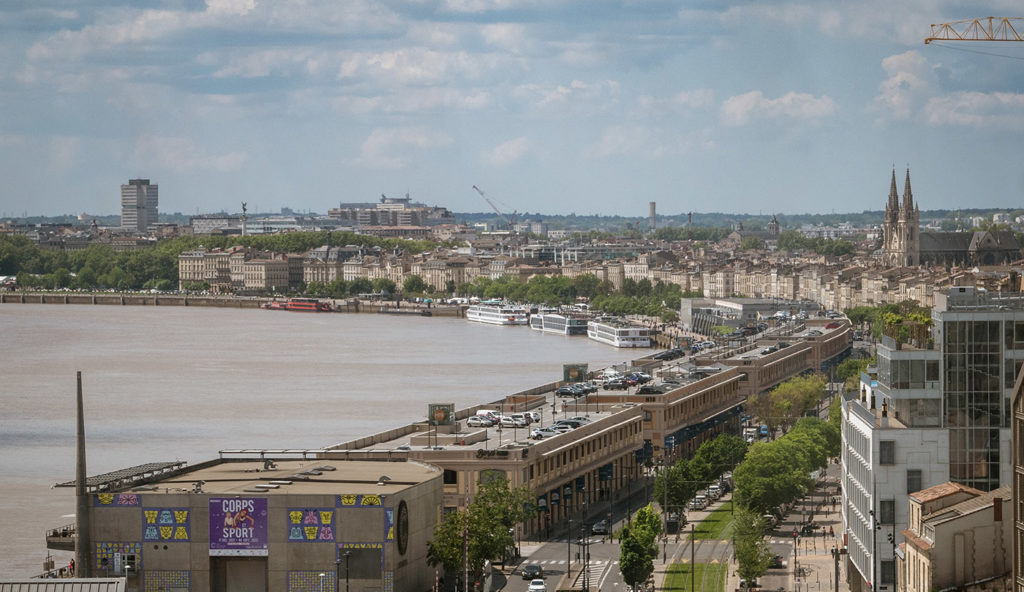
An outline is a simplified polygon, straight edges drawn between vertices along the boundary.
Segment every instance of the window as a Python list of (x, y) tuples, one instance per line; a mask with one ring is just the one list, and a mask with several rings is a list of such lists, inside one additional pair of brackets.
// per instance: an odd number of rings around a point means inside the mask
[(457, 471), (448, 469), (445, 469), (443, 475), (443, 483), (447, 485), (450, 484), (457, 484)]
[(889, 584), (895, 584), (895, 560), (881, 560), (881, 570), (880, 577), (882, 585)]
[(907, 493), (909, 494), (922, 490), (922, 471), (918, 469), (908, 469), (906, 474), (907, 484)]
[(893, 465), (895, 462), (895, 441), (880, 441), (880, 457), (879, 464), (884, 465)]
[(893, 524), (895, 521), (895, 500), (880, 500), (879, 507), (879, 523), (886, 524)]

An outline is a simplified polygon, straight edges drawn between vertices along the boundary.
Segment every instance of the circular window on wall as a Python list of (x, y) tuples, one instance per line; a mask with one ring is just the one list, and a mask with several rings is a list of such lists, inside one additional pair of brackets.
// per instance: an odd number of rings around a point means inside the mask
[(406, 553), (408, 546), (409, 526), (408, 521), (408, 510), (406, 502), (403, 500), (399, 503), (396, 521), (396, 536), (399, 553), (403, 555)]

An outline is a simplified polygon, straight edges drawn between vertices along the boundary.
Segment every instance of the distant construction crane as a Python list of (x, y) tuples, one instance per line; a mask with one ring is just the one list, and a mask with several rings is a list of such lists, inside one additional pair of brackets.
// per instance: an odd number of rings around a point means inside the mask
[(1024, 18), (1018, 17), (984, 17), (977, 19), (971, 19), (931, 25), (931, 35), (924, 39), (924, 43), (928, 44), (934, 41), (1010, 41), (1023, 42), (1024, 38), (1018, 29), (1024, 29)]
[(506, 216), (488, 196), (479, 188), (475, 185), (471, 186), (507, 224), (510, 231), (513, 230), (514, 220), (516, 212), (514, 211), (510, 216)]

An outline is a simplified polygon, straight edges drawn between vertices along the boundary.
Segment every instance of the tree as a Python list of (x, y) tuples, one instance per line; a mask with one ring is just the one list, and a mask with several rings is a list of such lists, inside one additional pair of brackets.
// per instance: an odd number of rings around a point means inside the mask
[(360, 277), (351, 281), (349, 285), (349, 293), (352, 295), (371, 293), (373, 290), (373, 286), (369, 279)]
[(734, 500), (740, 505), (759, 515), (772, 512), (781, 505), (796, 499), (810, 487), (808, 461), (806, 453), (792, 440), (780, 439), (769, 443), (756, 443), (751, 446), (744, 461), (735, 470), (733, 476), (736, 487)]
[(754, 236), (750, 236), (743, 238), (739, 246), (739, 250), (743, 251), (752, 250), (759, 250), (764, 248), (764, 241)]
[(511, 532), (515, 525), (531, 517), (534, 511), (532, 506), (533, 494), (526, 486), (510, 489), (503, 471), (485, 472), (479, 484), (475, 497), (466, 509), (450, 513), (435, 530), (433, 539), (428, 541), (427, 560), (431, 566), (443, 565), (446, 571), (459, 572), (468, 546), (468, 566), (475, 580), (481, 579), (486, 561), (501, 558), (514, 544)]
[(391, 294), (395, 292), (397, 287), (395, 282), (387, 278), (377, 278), (371, 281), (373, 290), (378, 293)]
[(620, 550), (620, 570), (626, 583), (635, 589), (649, 578), (654, 569), (653, 561), (657, 554), (657, 538), (661, 531), (661, 520), (659, 514), (648, 504), (645, 508), (641, 508), (637, 513), (631, 525), (623, 529)]
[(733, 523), (733, 547), (738, 565), (738, 576), (750, 583), (766, 573), (773, 554), (763, 536), (764, 528), (763, 518), (747, 509), (741, 508), (735, 511)]
[(403, 286), (403, 293), (407, 295), (417, 294), (421, 294), (425, 292), (428, 286), (421, 276), (414, 274), (404, 277)]

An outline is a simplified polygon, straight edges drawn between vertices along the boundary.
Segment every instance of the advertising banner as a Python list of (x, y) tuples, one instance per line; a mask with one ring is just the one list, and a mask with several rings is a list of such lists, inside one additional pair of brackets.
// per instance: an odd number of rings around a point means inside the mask
[(455, 407), (454, 403), (440, 404), (428, 404), (428, 420), (429, 424), (434, 426), (451, 425), (454, 423), (455, 411)]
[(268, 555), (267, 536), (268, 511), (266, 498), (251, 498), (234, 497), (230, 498), (209, 498), (210, 556), (264, 556)]
[(563, 364), (563, 381), (572, 383), (581, 382), (587, 380), (589, 364)]

